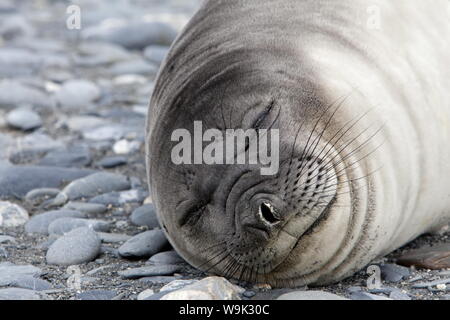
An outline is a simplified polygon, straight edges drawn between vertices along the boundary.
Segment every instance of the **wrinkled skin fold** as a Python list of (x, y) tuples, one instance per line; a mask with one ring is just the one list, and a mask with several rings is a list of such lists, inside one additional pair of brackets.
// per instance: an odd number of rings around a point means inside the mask
[[(174, 248), (194, 267), (228, 277), (280, 287), (331, 283), (351, 275), (375, 258), (388, 253), (420, 235), (448, 223), (450, 215), (450, 106), (450, 11), (446, 0), (374, 0), (368, 5), (366, 0), (296, 0), (207, 0), (175, 42), (160, 71), (152, 97), (147, 127), (148, 177), (159, 220)], [(171, 141), (171, 133), (180, 127), (193, 132), (193, 121), (202, 121), (204, 129), (279, 129), (280, 170), (275, 175), (261, 176), (258, 165), (175, 165), (171, 160), (171, 151), (176, 143)], [(379, 29), (367, 26), (375, 11), (380, 17)]]

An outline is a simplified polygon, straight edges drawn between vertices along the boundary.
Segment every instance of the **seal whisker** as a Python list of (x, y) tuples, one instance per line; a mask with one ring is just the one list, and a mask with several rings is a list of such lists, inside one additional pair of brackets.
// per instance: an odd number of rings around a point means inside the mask
[[(316, 125), (313, 130), (312, 133), (314, 133), (316, 127), (320, 121), (323, 115), (336, 103), (341, 99), (343, 99), (337, 106), (330, 117), (329, 118), (320, 134), (315, 138), (311, 145), (305, 152), (305, 154), (314, 154), (315, 151), (317, 147), (320, 142), (323, 135), (330, 124), (336, 113), (343, 105), (346, 100), (351, 94), (352, 93), (351, 91), (348, 95), (339, 98), (331, 104), (328, 108), (324, 110), (324, 112), (316, 124)], [(299, 170), (301, 174), (305, 166), (306, 168), (306, 163), (304, 160), (302, 163), (301, 161), (301, 166)], [(310, 151), (310, 147), (312, 147), (313, 144), (315, 146), (314, 147), (312, 151)], [(303, 158), (303, 154), (300, 158), (301, 159)]]

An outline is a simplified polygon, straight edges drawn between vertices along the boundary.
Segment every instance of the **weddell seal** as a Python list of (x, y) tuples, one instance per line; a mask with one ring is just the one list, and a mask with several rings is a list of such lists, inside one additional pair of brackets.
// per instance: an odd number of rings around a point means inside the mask
[[(158, 75), (151, 102), (147, 128), (148, 177), (159, 220), (174, 248), (194, 267), (230, 278), (280, 287), (330, 283), (348, 277), (374, 260), (392, 251), (424, 233), (438, 229), (450, 221), (450, 53), (450, 8), (447, 0), (374, 0), (369, 3), (364, 0), (211, 0), (204, 3), (174, 43)], [(278, 132), (279, 140), (267, 139), (269, 154), (280, 154), (276, 173), (262, 174), (260, 169), (268, 164), (193, 161), (177, 162), (172, 157), (187, 133), (194, 137), (200, 122), (202, 132), (213, 128), (215, 133), (199, 142), (203, 149), (227, 136), (229, 130), (255, 130), (257, 135), (272, 136), (270, 131)], [(180, 153), (182, 157), (200, 159), (194, 143)], [(245, 149), (235, 153), (249, 153), (249, 137)]]

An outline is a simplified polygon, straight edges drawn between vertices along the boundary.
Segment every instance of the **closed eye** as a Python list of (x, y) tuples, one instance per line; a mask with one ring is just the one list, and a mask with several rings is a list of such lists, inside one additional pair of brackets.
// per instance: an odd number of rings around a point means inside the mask
[(198, 221), (205, 210), (208, 203), (206, 202), (201, 202), (195, 204), (187, 209), (183, 214), (179, 221), (179, 226), (182, 227), (187, 224), (188, 225), (195, 225)]

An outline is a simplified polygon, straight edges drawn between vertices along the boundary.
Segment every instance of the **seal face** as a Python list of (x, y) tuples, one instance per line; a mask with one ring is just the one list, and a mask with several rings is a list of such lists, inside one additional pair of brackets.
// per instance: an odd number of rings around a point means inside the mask
[[(193, 266), (231, 278), (280, 286), (294, 286), (312, 283), (321, 284), (339, 280), (362, 268), (374, 258), (390, 251), (450, 218), (442, 209), (450, 207), (450, 202), (444, 191), (450, 179), (438, 179), (438, 173), (442, 174), (444, 166), (438, 163), (431, 165), (417, 151), (431, 160), (438, 150), (450, 158), (450, 153), (439, 148), (447, 141), (436, 136), (450, 133), (449, 126), (437, 124), (432, 130), (433, 142), (426, 141), (423, 123), (431, 111), (423, 108), (429, 99), (439, 101), (434, 111), (450, 120), (450, 111), (439, 108), (449, 103), (450, 78), (436, 73), (426, 80), (443, 86), (429, 93), (427, 97), (417, 96), (417, 89), (401, 84), (403, 55), (392, 69), (386, 62), (394, 59), (391, 51), (379, 51), (382, 43), (394, 50), (399, 43), (398, 34), (380, 34), (372, 38), (357, 24), (364, 1), (343, 2), (342, 6), (333, 1), (261, 0), (206, 1), (174, 44), (161, 70), (153, 93), (148, 122), (147, 148), (149, 181), (160, 222), (174, 248)], [(221, 164), (200, 162), (195, 164), (173, 162), (173, 151), (178, 142), (171, 139), (173, 131), (181, 129), (195, 137), (196, 122), (201, 122), (203, 130), (213, 129), (220, 136), (226, 136), (230, 130), (257, 130), (259, 138), (275, 129), (279, 135), (278, 144), (267, 147), (270, 154), (278, 154), (279, 170), (269, 175), (261, 174), (262, 163)], [(410, 22), (420, 19), (427, 22), (433, 30), (450, 26), (437, 9), (418, 8), (411, 12), (403, 6), (393, 6), (389, 1), (379, 0), (378, 4), (386, 11), (395, 11)], [(413, 61), (422, 61), (413, 48), (405, 47), (406, 56)], [(250, 157), (251, 145), (241, 150), (233, 150), (233, 158), (243, 155)], [(318, 22), (312, 18), (325, 5), (326, 15)], [(436, 177), (434, 186), (422, 177)], [(429, 10), (429, 16), (420, 18), (420, 11)], [(436, 58), (442, 66), (450, 61)], [(409, 74), (410, 68), (404, 65), (403, 74)], [(418, 31), (407, 29), (415, 38)]]

